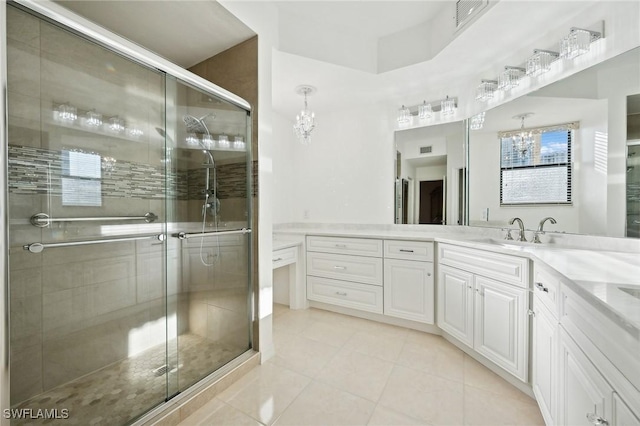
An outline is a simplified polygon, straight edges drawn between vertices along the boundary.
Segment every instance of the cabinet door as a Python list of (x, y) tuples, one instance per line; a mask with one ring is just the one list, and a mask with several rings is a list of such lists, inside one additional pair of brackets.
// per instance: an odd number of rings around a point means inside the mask
[(528, 369), (527, 361), (528, 349), (528, 293), (526, 289), (516, 287), (483, 277), (475, 276), (475, 313), (474, 336), (474, 348), (480, 353), (520, 379), (526, 382)]
[(551, 425), (556, 424), (556, 405), (557, 351), (558, 322), (546, 308), (538, 297), (534, 297), (534, 307), (532, 349), (532, 381), (533, 391), (546, 424)]
[(640, 425), (640, 420), (631, 410), (620, 397), (615, 391), (613, 394), (612, 414), (613, 422), (612, 424), (616, 426), (635, 426)]
[(438, 286), (438, 326), (445, 331), (469, 346), (473, 347), (473, 274), (443, 265), (439, 265)]
[[(559, 401), (558, 424), (575, 426), (599, 424), (613, 424), (610, 415), (610, 401), (613, 390), (583, 353), (564, 330), (560, 328), (559, 389), (560, 396)], [(600, 423), (596, 419), (601, 419)]]
[(434, 294), (433, 263), (393, 259), (385, 259), (384, 264), (384, 314), (391, 316), (430, 324), (434, 324)]

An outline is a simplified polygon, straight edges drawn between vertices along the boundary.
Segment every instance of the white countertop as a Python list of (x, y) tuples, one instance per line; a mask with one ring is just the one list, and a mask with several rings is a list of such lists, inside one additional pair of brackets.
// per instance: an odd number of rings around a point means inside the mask
[(286, 234), (298, 236), (313, 235), (430, 241), (460, 245), (468, 247), (530, 258), (536, 262), (542, 262), (566, 278), (566, 282), (588, 302), (632, 334), (636, 339), (640, 340), (640, 299), (618, 289), (622, 287), (640, 290), (640, 253), (585, 248), (565, 247), (554, 244), (539, 244), (502, 241), (499, 230), (485, 230), (467, 227), (429, 226), (419, 229), (410, 226), (407, 230), (396, 229), (392, 226), (360, 226), (343, 228), (324, 225), (317, 227), (289, 227), (275, 231), (274, 250), (278, 241), (286, 241)]

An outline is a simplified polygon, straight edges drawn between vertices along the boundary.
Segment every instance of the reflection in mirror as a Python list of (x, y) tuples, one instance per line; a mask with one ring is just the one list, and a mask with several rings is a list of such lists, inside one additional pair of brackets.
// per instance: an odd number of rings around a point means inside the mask
[(627, 97), (627, 130), (626, 185), (627, 237), (640, 238), (640, 94)]
[[(632, 159), (634, 142), (627, 142), (627, 96), (640, 93), (640, 47), (486, 112), (483, 129), (469, 132), (469, 223), (473, 226), (510, 227), (507, 222), (516, 216), (523, 220), (527, 229), (535, 230), (543, 218), (553, 217), (557, 223), (546, 222), (546, 231), (619, 237), (635, 236), (628, 225), (626, 207), (635, 208), (637, 219), (638, 199), (638, 184), (625, 184), (632, 174), (627, 173), (627, 149)], [(530, 145), (522, 142), (521, 136), (527, 136), (531, 134)], [(526, 114), (525, 131), (522, 135), (522, 114)]]
[(465, 137), (465, 127), (462, 121), (395, 132), (396, 150), (395, 223), (402, 224), (465, 224), (464, 207), (466, 180), (464, 151)]

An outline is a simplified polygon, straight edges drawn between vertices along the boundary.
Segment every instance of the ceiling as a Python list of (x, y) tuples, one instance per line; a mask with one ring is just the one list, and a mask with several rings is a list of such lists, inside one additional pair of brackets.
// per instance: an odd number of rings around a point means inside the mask
[(396, 0), (392, 1), (370, 0), (362, 0), (358, 1), (273, 1), (281, 14), (291, 18), (296, 17), (302, 21), (320, 23), (326, 26), (327, 31), (338, 31), (346, 33), (356, 33), (367, 38), (375, 39), (395, 33), (428, 21), (439, 14), (447, 4), (455, 0), (406, 1)]
[[(319, 89), (309, 100), (309, 107), (317, 112), (359, 108), (365, 105), (384, 104), (391, 111), (402, 104), (416, 105), (424, 100), (435, 101), (446, 96), (463, 96), (474, 91), (462, 83), (495, 76), (505, 64), (517, 65), (512, 58), (525, 50), (530, 53), (532, 46), (548, 48), (550, 40), (557, 41), (557, 35), (539, 30), (561, 18), (566, 20), (599, 2), (594, 0), (576, 1), (522, 1), (504, 0), (492, 2), (490, 13), (485, 13), (444, 42), (431, 59), (387, 72), (377, 73), (338, 64), (330, 59), (319, 60), (335, 51), (347, 56), (360, 54), (358, 47), (362, 40), (368, 43), (406, 31), (419, 25), (435, 25), (445, 17), (454, 0), (437, 1), (429, 0), (399, 1), (356, 0), (346, 1), (272, 1), (278, 11), (279, 50), (273, 50), (272, 69), (272, 98), (274, 111), (293, 118), (302, 105), (302, 98), (293, 91), (297, 85), (310, 84)], [(95, 0), (54, 0), (70, 9), (184, 67), (189, 67), (253, 36), (252, 31), (214, 0), (129, 0), (117, 1)], [(420, 40), (399, 46), (398, 50), (419, 50), (431, 40)], [(509, 37), (504, 36), (505, 22), (518, 22), (509, 26)]]
[(218, 3), (210, 0), (121, 0), (117, 1), (99, 0), (52, 0), (55, 2), (92, 21), (136, 43), (185, 68), (190, 67), (254, 36), (256, 34)]

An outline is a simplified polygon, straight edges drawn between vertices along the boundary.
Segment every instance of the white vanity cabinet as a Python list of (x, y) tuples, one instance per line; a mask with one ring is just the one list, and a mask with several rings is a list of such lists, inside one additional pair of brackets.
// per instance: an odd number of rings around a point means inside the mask
[(434, 324), (434, 257), (433, 242), (318, 236), (308, 236), (306, 245), (307, 297), (310, 300), (427, 324)]
[(558, 391), (558, 413), (556, 425), (640, 425), (640, 392), (637, 387), (640, 362), (637, 356), (637, 352), (629, 348), (638, 347), (638, 342), (624, 329), (612, 321), (587, 302), (582, 297), (563, 283), (559, 291), (560, 304)]
[(532, 389), (546, 424), (551, 425), (556, 424), (557, 408), (558, 344), (559, 322), (558, 318), (560, 281), (553, 272), (543, 267), (539, 264), (535, 264), (533, 278), (532, 335)]
[(434, 283), (433, 242), (426, 242), (391, 240), (384, 240), (384, 315), (430, 324), (434, 324)]
[(307, 280), (307, 299), (320, 302), (381, 314), (383, 313), (383, 277), (382, 240), (376, 239), (351, 238), (316, 236), (308, 236), (306, 244)]
[(449, 334), (458, 339), (524, 382), (528, 381), (528, 259), (448, 244), (439, 244), (438, 305), (438, 326)]

